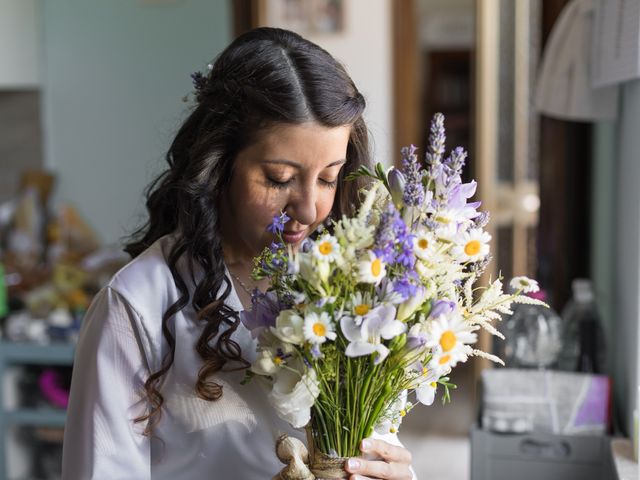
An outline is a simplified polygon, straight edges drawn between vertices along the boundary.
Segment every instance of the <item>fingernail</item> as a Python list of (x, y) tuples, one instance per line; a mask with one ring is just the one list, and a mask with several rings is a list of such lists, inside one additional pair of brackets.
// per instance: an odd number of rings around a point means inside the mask
[(365, 439), (361, 441), (361, 450), (364, 451), (369, 450), (371, 447), (371, 443), (369, 440)]
[(359, 468), (360, 466), (360, 461), (352, 458), (347, 461), (348, 468), (354, 470)]

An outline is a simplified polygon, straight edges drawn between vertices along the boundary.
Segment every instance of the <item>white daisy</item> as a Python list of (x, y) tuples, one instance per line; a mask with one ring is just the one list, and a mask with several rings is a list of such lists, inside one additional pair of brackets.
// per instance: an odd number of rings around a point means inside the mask
[(448, 352), (444, 352), (440, 346), (435, 347), (432, 351), (432, 362), (446, 375), (458, 362), (465, 362), (472, 353), (472, 348), (468, 345), (462, 344), (458, 347)]
[(439, 346), (444, 354), (450, 353), (462, 347), (466, 344), (476, 343), (477, 339), (477, 334), (472, 332), (478, 329), (478, 326), (469, 326), (460, 315), (454, 313), (449, 315), (441, 315), (432, 320), (428, 324), (428, 337), (426, 345), (429, 347)]
[(539, 286), (536, 280), (531, 279), (525, 276), (517, 276), (510, 281), (510, 285), (512, 289), (516, 290), (520, 290), (525, 293), (531, 293), (539, 291)]
[(366, 283), (379, 284), (386, 274), (385, 264), (382, 259), (377, 257), (372, 251), (368, 251), (368, 258), (358, 262), (358, 281)]
[(348, 306), (349, 310), (349, 315), (352, 316), (356, 324), (356, 325), (360, 325), (367, 314), (370, 312), (374, 305), (370, 294), (368, 293), (357, 292), (352, 295)]
[(480, 229), (472, 229), (458, 235), (455, 240), (456, 245), (452, 249), (452, 255), (462, 262), (474, 262), (482, 259), (488, 255), (489, 251), (489, 247), (488, 243), (491, 239), (491, 235)]
[(319, 260), (332, 261), (336, 261), (340, 259), (340, 247), (336, 238), (328, 234), (324, 234), (312, 244), (312, 252), (314, 257)]
[(425, 260), (429, 259), (435, 253), (436, 240), (432, 233), (427, 230), (423, 228), (421, 228), (414, 232), (414, 238), (413, 243), (415, 255), (419, 258)]
[(331, 340), (335, 340), (336, 336), (330, 317), (326, 312), (322, 312), (319, 314), (314, 312), (310, 312), (305, 316), (303, 329), (304, 331), (304, 336), (306, 340), (313, 344), (319, 344), (324, 343), (327, 339)]

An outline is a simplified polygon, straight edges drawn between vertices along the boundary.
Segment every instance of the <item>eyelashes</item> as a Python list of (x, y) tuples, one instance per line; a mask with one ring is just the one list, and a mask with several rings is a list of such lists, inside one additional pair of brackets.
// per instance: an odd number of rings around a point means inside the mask
[[(294, 179), (290, 179), (285, 181), (280, 181), (267, 177), (268, 183), (272, 188), (281, 189), (285, 189), (289, 187)], [(334, 189), (337, 187), (337, 180), (329, 181), (319, 178), (318, 181), (320, 185), (327, 188)]]

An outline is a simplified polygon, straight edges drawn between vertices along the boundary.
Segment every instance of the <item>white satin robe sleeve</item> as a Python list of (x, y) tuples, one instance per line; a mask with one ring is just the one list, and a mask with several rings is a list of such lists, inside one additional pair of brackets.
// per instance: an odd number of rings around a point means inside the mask
[(75, 356), (72, 379), (70, 400), (65, 428), (63, 451), (63, 480), (93, 479), (118, 480), (132, 479), (142, 480), (151, 478), (150, 465), (150, 439), (140, 433), (144, 430), (143, 424), (135, 424), (132, 420), (144, 411), (141, 392), (144, 382), (149, 374), (148, 364), (141, 347), (134, 320), (138, 315), (119, 293), (110, 287), (106, 287), (96, 295), (84, 319)]

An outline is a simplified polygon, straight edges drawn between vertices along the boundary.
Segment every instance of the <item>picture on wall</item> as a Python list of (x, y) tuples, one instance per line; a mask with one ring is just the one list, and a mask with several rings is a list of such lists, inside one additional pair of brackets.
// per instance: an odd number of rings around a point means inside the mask
[(310, 34), (335, 34), (343, 32), (345, 24), (344, 18), (345, 0), (261, 0), (260, 5), (260, 15), (259, 24), (267, 26), (274, 26), (295, 31), (303, 35)]

